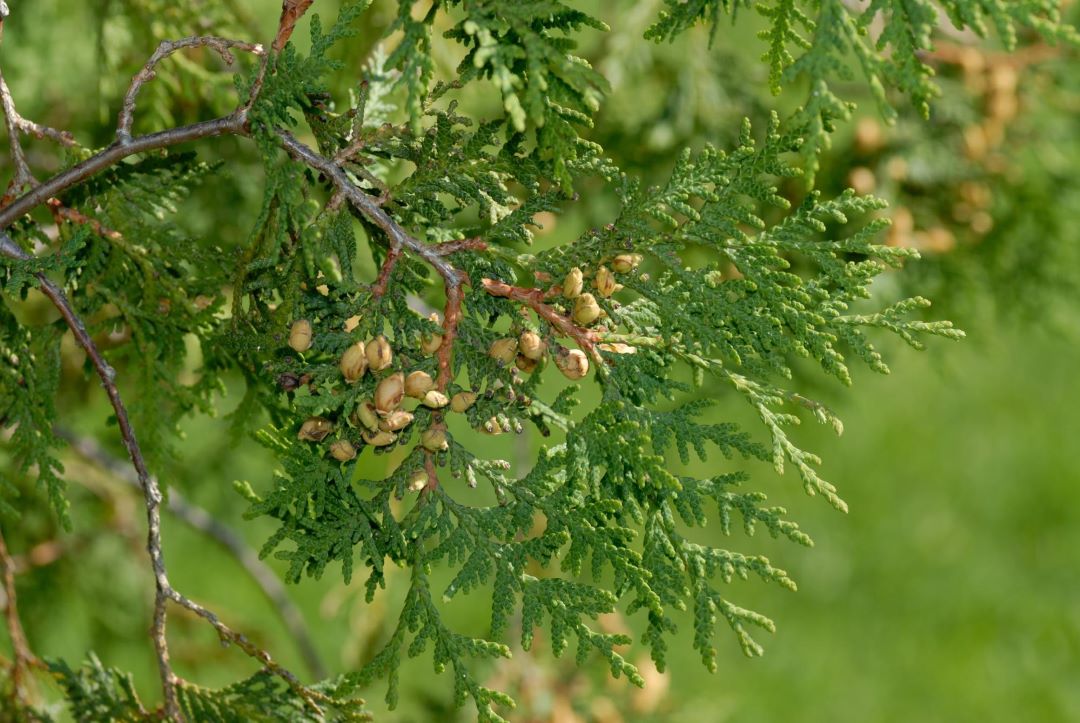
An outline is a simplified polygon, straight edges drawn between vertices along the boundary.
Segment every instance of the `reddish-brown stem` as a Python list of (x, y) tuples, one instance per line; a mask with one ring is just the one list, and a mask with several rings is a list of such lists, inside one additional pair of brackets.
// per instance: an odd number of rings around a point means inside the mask
[(431, 491), (438, 487), (438, 482), (437, 471), (434, 462), (434, 453), (425, 450), (425, 468), (428, 478), (427, 484), (421, 490), (421, 495), (426, 495)]
[(480, 281), (485, 291), (493, 296), (507, 298), (526, 305), (564, 336), (572, 338), (580, 348), (599, 362), (604, 361), (596, 347), (597, 336), (595, 332), (579, 326), (544, 302), (547, 295), (541, 288), (526, 288), (512, 286), (501, 281), (485, 278)]
[(98, 220), (88, 216), (73, 208), (66, 207), (56, 198), (50, 198), (46, 203), (52, 211), (59, 225), (60, 219), (65, 219), (74, 223), (88, 226), (96, 234), (104, 238), (114, 240), (122, 238), (120, 232), (107, 227)]
[(29, 702), (26, 687), (26, 675), (31, 667), (41, 667), (41, 663), (31, 650), (22, 627), (17, 605), (17, 594), (15, 584), (15, 564), (6, 545), (2, 532), (0, 532), (0, 567), (2, 571), (5, 599), (5, 611), (7, 628), (13, 651), (13, 656), (11, 673), (12, 695), (17, 705)]
[(372, 293), (375, 298), (380, 298), (385, 294), (388, 285), (389, 279), (398, 260), (402, 254), (400, 247), (392, 246), (388, 250), (386, 258), (381, 267), (377, 278), (371, 288)]
[(488, 244), (477, 237), (448, 241), (435, 246), (435, 250), (441, 255), (448, 255), (462, 251), (469, 250), (481, 251), (487, 249)]
[(311, 5), (314, 0), (284, 0), (277, 33), (272, 45), (274, 51), (279, 52), (283, 49), (294, 31), (298, 21)]
[(438, 365), (438, 373), (436, 381), (436, 388), (440, 391), (445, 392), (452, 378), (452, 358), (453, 346), (456, 339), (458, 327), (461, 318), (464, 295), (461, 280), (456, 280), (452, 283), (448, 280), (446, 284), (446, 303), (444, 309), (443, 332), (442, 341), (436, 353)]

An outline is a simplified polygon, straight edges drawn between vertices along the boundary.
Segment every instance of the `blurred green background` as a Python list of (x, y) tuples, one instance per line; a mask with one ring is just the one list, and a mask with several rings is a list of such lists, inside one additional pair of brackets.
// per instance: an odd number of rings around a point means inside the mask
[[(1021, 71), (1020, 108), (988, 169), (968, 152), (962, 139), (984, 111), (978, 90), (953, 66), (941, 67), (946, 94), (930, 124), (905, 114), (877, 149), (860, 148), (851, 123), (840, 130), (817, 184), (828, 193), (848, 184), (854, 167), (873, 169), (879, 191), (914, 215), (917, 229), (963, 227), (954, 216), (959, 182), (985, 186), (994, 227), (972, 243), (958, 230), (953, 245), (884, 281), (882, 293), (911, 288), (943, 301), (934, 311), (970, 331), (964, 344), (935, 343), (927, 354), (889, 345), (890, 377), (857, 370), (854, 391), (807, 376), (796, 383), (841, 413), (846, 429), (842, 437), (809, 423), (796, 434), (801, 444), (825, 457), (824, 476), (837, 484), (852, 509), (846, 516), (803, 494), (794, 473), (779, 477), (766, 465), (749, 466), (754, 486), (765, 489), (817, 542), (811, 550), (736, 531), (725, 544), (743, 552), (763, 552), (799, 582), (797, 594), (751, 582), (732, 584), (731, 600), (770, 615), (779, 626), (762, 659), (747, 661), (732, 638), (722, 638), (718, 672), (709, 675), (693, 654), (686, 624), (666, 674), (652, 673), (644, 693), (606, 679), (602, 668), (552, 660), (542, 646), (491, 672), (492, 681), (520, 698), (514, 721), (820, 721), (1080, 720), (1080, 347), (1075, 295), (1080, 131), (1076, 57), (1058, 56)], [(42, 655), (80, 662), (92, 649), (109, 665), (132, 671), (145, 698), (158, 697), (148, 629), (152, 586), (143, 557), (143, 513), (136, 495), (98, 468), (72, 455), (67, 461), (76, 530), (62, 534), (47, 513), (28, 506), (23, 523), (5, 535), (25, 569), (18, 580), (22, 612), (32, 646)], [(266, 38), (276, 24), (277, 2), (95, 2), (21, 1), (5, 26), (0, 62), (23, 114), (72, 130), (86, 145), (106, 144), (124, 82), (161, 38), (191, 34), (222, 23), (235, 23), (234, 34)], [(597, 64), (617, 82), (594, 134), (617, 160), (646, 177), (665, 171), (677, 145), (729, 144), (744, 114), (760, 120), (769, 107), (790, 107), (792, 97), (768, 98), (748, 25), (721, 31), (712, 50), (703, 31), (672, 47), (649, 47), (635, 29), (654, 14), (656, 3), (590, 3), (614, 26), (612, 36), (587, 39)], [(161, 478), (234, 528), (257, 549), (271, 532), (269, 525), (241, 520), (245, 502), (231, 489), (233, 479), (266, 485), (273, 465), (265, 449), (230, 434), (226, 416), (243, 394), (238, 380), (216, 416), (187, 419), (180, 460), (162, 469)], [(308, 678), (312, 677), (274, 610), (231, 557), (203, 535), (166, 516), (165, 544), (173, 582)], [(400, 585), (365, 605), (361, 586), (344, 587), (334, 572), (290, 588), (330, 673), (354, 669), (372, 655), (395, 621)], [(225, 173), (188, 201), (179, 218), (191, 232), (227, 246), (241, 241), (261, 192), (251, 150), (229, 141), (199, 150), (228, 161)], [(169, 626), (177, 672), (206, 686), (231, 682), (255, 666), (241, 653), (220, 647), (206, 624), (174, 612)], [(450, 709), (450, 678), (433, 675), (428, 657), (407, 664), (400, 709), (387, 713), (379, 684), (366, 692), (376, 719), (391, 721), (470, 720), (472, 711)], [(182, 69), (158, 81), (142, 121), (148, 126), (209, 115), (230, 97), (228, 75), (205, 77)], [(100, 391), (72, 361), (59, 402), (72, 429), (118, 448)], [(356, 42), (343, 51), (342, 92), (354, 81), (373, 40), (390, 19), (388, 3), (375, 3)], [(487, 602), (481, 592), (454, 602), (448, 619), (463, 631), (483, 634)], [(578, 203), (540, 243), (571, 236), (604, 216), (602, 208)], [(492, 453), (526, 466), (542, 440), (529, 430), (521, 438), (492, 440)], [(764, 437), (749, 409), (732, 397), (714, 413)], [(31, 160), (45, 170), (58, 163), (52, 147), (33, 142)], [(694, 467), (714, 471), (740, 466), (719, 458)], [(888, 175), (898, 157), (913, 167), (900, 179)], [(391, 463), (386, 456), (367, 460), (366, 476)], [(637, 630), (639, 619), (603, 621)], [(56, 701), (57, 691), (41, 680), (41, 694)], [(315, 8), (332, 15), (335, 2), (318, 2)], [(721, 536), (718, 527), (703, 533), (714, 544)], [(642, 648), (625, 652), (644, 661)]]

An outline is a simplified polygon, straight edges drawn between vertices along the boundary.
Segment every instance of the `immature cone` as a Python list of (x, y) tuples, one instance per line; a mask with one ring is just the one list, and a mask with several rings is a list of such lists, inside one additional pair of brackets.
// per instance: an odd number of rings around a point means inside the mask
[(341, 462), (346, 462), (356, 458), (356, 450), (352, 443), (347, 440), (339, 439), (330, 445), (330, 453), (333, 458)]
[(508, 365), (513, 363), (516, 357), (518, 348), (518, 343), (517, 339), (509, 338), (503, 338), (495, 341), (489, 347), (489, 355), (504, 365)]
[(311, 417), (302, 424), (298, 434), (298, 439), (305, 441), (320, 442), (333, 430), (333, 423), (329, 420), (322, 417)]
[(605, 298), (609, 297), (617, 290), (618, 286), (614, 274), (606, 266), (601, 265), (597, 270), (594, 280), (594, 286), (599, 294)]
[(313, 333), (311, 323), (305, 319), (294, 321), (290, 329), (288, 345), (298, 352), (304, 352), (311, 348)]
[(527, 357), (521, 354), (516, 357), (515, 363), (517, 368), (523, 372), (528, 373), (534, 372), (538, 365), (538, 361)]
[(364, 401), (357, 409), (354, 414), (354, 421), (369, 430), (373, 431), (377, 429), (380, 421), (375, 407), (371, 401)]
[(385, 416), (378, 424), (379, 430), (395, 432), (405, 428), (413, 421), (414, 417), (412, 413), (402, 410), (394, 410)]
[[(436, 353), (441, 346), (443, 339), (442, 335), (435, 334), (430, 336), (424, 336), (421, 341), (421, 348), (424, 353), (430, 355)], [(433, 312), (427, 319), (439, 325), (440, 322), (438, 314)]]
[(434, 354), (438, 351), (442, 344), (443, 339), (442, 335), (433, 335), (422, 339), (421, 348), (424, 353), (429, 355)]
[(577, 380), (586, 376), (589, 370), (589, 362), (586, 354), (582, 351), (577, 349), (573, 349), (557, 355), (555, 359), (556, 365), (563, 374), (568, 378), (572, 380)]
[(362, 435), (366, 443), (372, 446), (378, 447), (390, 445), (397, 439), (397, 435), (388, 431), (381, 430), (376, 432), (363, 432)]
[(451, 410), (457, 413), (462, 413), (468, 410), (475, 402), (478, 397), (477, 393), (469, 392), (459, 392), (452, 397), (450, 403)]
[(377, 410), (384, 414), (389, 413), (400, 405), (404, 396), (404, 375), (399, 372), (381, 380), (376, 388), (374, 396), (374, 403)]
[(448, 449), (448, 443), (445, 430), (435, 427), (425, 430), (421, 436), (421, 445), (426, 449), (433, 452), (442, 451)]
[(418, 467), (410, 476), (407, 485), (408, 489), (413, 492), (420, 492), (427, 484), (429, 480), (427, 473), (424, 469)]
[(518, 347), (520, 354), (531, 360), (535, 361), (541, 359), (546, 351), (546, 343), (536, 332), (529, 330), (525, 330), (519, 337)]
[(573, 312), (573, 318), (575, 322), (582, 326), (586, 326), (596, 321), (600, 317), (601, 310), (594, 296), (590, 293), (582, 293), (575, 301)]
[(406, 377), (405, 382), (404, 389), (406, 396), (419, 399), (423, 399), (425, 394), (434, 387), (434, 382), (429, 374), (423, 371), (413, 371)]
[(366, 345), (365, 352), (368, 365), (373, 372), (381, 371), (387, 368), (391, 365), (393, 357), (391, 346), (385, 337), (380, 335)]
[(640, 264), (642, 257), (640, 254), (620, 254), (613, 259), (611, 263), (613, 270), (619, 273), (627, 273), (633, 270)]
[(433, 409), (439, 409), (446, 406), (449, 402), (449, 398), (442, 392), (435, 390), (430, 390), (423, 396), (422, 403), (426, 406)]
[(368, 363), (365, 352), (365, 345), (359, 342), (347, 348), (340, 359), (339, 368), (343, 376), (347, 382), (352, 383), (357, 381), (363, 376), (366, 371)]
[(564, 280), (562, 288), (564, 298), (571, 299), (578, 297), (582, 293), (583, 285), (583, 275), (580, 268), (574, 267), (569, 271)]

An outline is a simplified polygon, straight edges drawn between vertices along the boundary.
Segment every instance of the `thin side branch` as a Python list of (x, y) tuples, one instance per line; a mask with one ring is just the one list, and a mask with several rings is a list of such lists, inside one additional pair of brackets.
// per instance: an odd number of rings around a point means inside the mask
[(377, 278), (370, 289), (375, 298), (381, 298), (386, 292), (389, 280), (398, 260), (402, 254), (400, 247), (391, 247), (388, 251)]
[(169, 599), (207, 621), (214, 627), (222, 641), (235, 644), (249, 656), (263, 664), (266, 669), (284, 679), (298, 696), (318, 715), (323, 715), (319, 703), (330, 701), (327, 697), (303, 685), (294, 674), (276, 662), (269, 653), (259, 648), (242, 634), (231, 629), (211, 611), (186, 597), (170, 586), (167, 592)]
[(602, 363), (603, 359), (596, 347), (597, 336), (596, 332), (579, 326), (544, 302), (545, 292), (539, 288), (530, 288), (516, 287), (494, 279), (485, 278), (481, 280), (481, 285), (485, 291), (493, 296), (507, 298), (526, 305), (563, 335), (573, 339), (581, 349)]
[(16, 707), (29, 703), (28, 694), (26, 687), (26, 676), (31, 667), (45, 667), (31, 650), (22, 627), (17, 605), (17, 596), (15, 584), (15, 563), (10, 554), (1, 531), (0, 534), (0, 568), (2, 572), (5, 601), (5, 613), (7, 629), (13, 650), (13, 656), (11, 673), (12, 693)]
[(35, 186), (36, 180), (31, 172), (24, 152), (21, 145), (18, 123), (19, 117), (14, 105), (13, 98), (1, 72), (0, 75), (0, 100), (3, 110), (13, 164), (15, 169), (15, 173), (4, 198), (5, 202), (9, 194), (18, 192), (25, 188)]
[[(205, 509), (188, 501), (179, 491), (170, 488), (166, 505), (166, 510), (185, 523), (216, 541), (234, 557), (256, 583), (276, 611), (295, 642), (312, 675), (319, 679), (325, 678), (327, 673), (305, 623), (303, 616), (289, 597), (284, 586), (272, 569), (261, 560), (256, 552), (233, 530), (215, 518)], [(76, 453), (100, 467), (131, 487), (138, 488), (140, 483), (131, 468), (113, 456), (94, 439), (75, 435), (64, 429), (55, 429), (57, 435), (65, 439)]]
[(145, 65), (133, 78), (125, 95), (118, 119), (117, 141), (122, 144), (129, 143), (132, 138), (131, 131), (134, 119), (136, 98), (143, 85), (155, 78), (155, 67), (166, 58), (182, 49), (198, 47), (210, 47), (218, 53), (226, 64), (231, 66), (236, 60), (231, 51), (235, 48), (261, 56), (265, 53), (262, 45), (213, 36), (192, 36), (173, 41), (163, 40)]
[(0, 229), (6, 229), (20, 217), (54, 197), (58, 197), (66, 190), (115, 165), (129, 156), (165, 148), (192, 141), (214, 136), (244, 134), (245, 112), (235, 112), (226, 116), (132, 138), (128, 143), (116, 142), (84, 161), (52, 177), (16, 199), (9, 205), (0, 210)]
[[(123, 441), (135, 470), (145, 498), (147, 519), (147, 549), (154, 572), (156, 593), (151, 635), (156, 651), (165, 704), (165, 715), (170, 719), (180, 719), (180, 711), (176, 694), (177, 677), (171, 669), (166, 637), (166, 604), (171, 591), (167, 576), (161, 543), (160, 518), (161, 493), (156, 478), (151, 476), (115, 381), (116, 372), (103, 357), (62, 290), (40, 272), (37, 276), (40, 289), (59, 311), (80, 347), (85, 351), (109, 398)], [(23, 260), (31, 258), (4, 232), (0, 232), (0, 252), (12, 258)]]

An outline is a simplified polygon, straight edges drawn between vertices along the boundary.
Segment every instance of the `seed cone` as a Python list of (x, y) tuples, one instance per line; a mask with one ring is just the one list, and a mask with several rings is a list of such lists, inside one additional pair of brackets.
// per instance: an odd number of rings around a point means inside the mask
[(612, 259), (612, 266), (613, 270), (619, 273), (627, 273), (633, 270), (640, 264), (642, 257), (640, 254), (621, 254)]
[(365, 401), (354, 411), (354, 422), (372, 431), (377, 430), (379, 423), (379, 418), (376, 409), (371, 401)]
[(536, 369), (538, 365), (538, 361), (527, 357), (522, 354), (519, 354), (516, 359), (515, 363), (517, 368), (523, 372), (530, 373)]
[(573, 312), (573, 320), (584, 327), (596, 321), (600, 317), (601, 310), (594, 296), (590, 293), (582, 293), (575, 301)]
[(443, 335), (433, 335), (422, 339), (421, 348), (424, 353), (430, 355), (436, 353), (442, 345), (443, 339)]
[(417, 468), (410, 476), (407, 485), (409, 490), (415, 492), (421, 491), (427, 484), (429, 480), (426, 471), (421, 468)]
[(586, 355), (583, 351), (576, 349), (572, 349), (556, 355), (556, 365), (563, 374), (568, 378), (572, 380), (577, 380), (582, 378), (588, 374), (589, 368), (589, 362)]
[(609, 297), (617, 290), (618, 286), (616, 279), (613, 272), (602, 264), (598, 269), (594, 281), (594, 286), (599, 294), (605, 298)]
[(519, 337), (518, 347), (520, 354), (531, 360), (535, 361), (541, 359), (546, 351), (546, 342), (534, 331), (528, 330), (523, 332)]
[(368, 365), (373, 372), (381, 371), (387, 368), (391, 365), (393, 357), (392, 347), (384, 336), (378, 336), (367, 344), (365, 351)]
[(381, 413), (386, 414), (397, 408), (402, 402), (404, 395), (404, 376), (399, 372), (381, 380), (376, 388), (374, 398), (375, 408)]
[(363, 432), (363, 437), (365, 442), (372, 446), (378, 447), (390, 445), (397, 439), (397, 435), (388, 431), (381, 430), (376, 432)]
[(426, 429), (421, 436), (421, 445), (426, 449), (433, 452), (441, 451), (448, 449), (448, 442), (445, 430), (437, 427)]
[(412, 413), (402, 410), (394, 410), (385, 416), (378, 424), (379, 430), (395, 432), (405, 428), (413, 421), (414, 417)]
[(577, 297), (582, 293), (583, 285), (583, 275), (580, 268), (574, 267), (569, 271), (564, 280), (562, 288), (564, 297), (568, 299), (573, 299)]
[(289, 338), (288, 342), (290, 347), (296, 351), (301, 353), (307, 351), (312, 345), (313, 332), (311, 323), (305, 319), (294, 321), (290, 329)]
[(341, 462), (346, 462), (356, 458), (356, 450), (352, 443), (347, 440), (340, 439), (330, 444), (330, 453), (333, 458)]
[(427, 392), (422, 399), (422, 403), (426, 406), (433, 409), (439, 409), (446, 406), (450, 400), (444, 393), (433, 389)]
[(493, 342), (489, 348), (488, 355), (505, 365), (513, 363), (517, 354), (518, 340), (513, 338), (502, 338)]
[(348, 347), (341, 357), (339, 364), (339, 368), (343, 376), (347, 382), (352, 383), (357, 381), (363, 376), (367, 369), (368, 364), (365, 352), (365, 345), (359, 342)]
[(304, 441), (321, 442), (333, 429), (333, 423), (328, 419), (321, 417), (311, 417), (302, 424), (298, 434), (298, 439)]
[(414, 398), (421, 399), (435, 386), (431, 376), (427, 373), (423, 371), (415, 371), (406, 376), (404, 389), (406, 396)]
[[(421, 348), (424, 353), (430, 355), (436, 353), (442, 344), (443, 336), (435, 333), (434, 335), (421, 337)], [(427, 318), (437, 325), (441, 323), (437, 313), (434, 312)]]
[(478, 397), (477, 393), (469, 392), (460, 392), (451, 397), (450, 406), (453, 412), (462, 413), (466, 411), (474, 404)]

